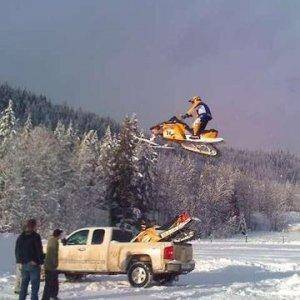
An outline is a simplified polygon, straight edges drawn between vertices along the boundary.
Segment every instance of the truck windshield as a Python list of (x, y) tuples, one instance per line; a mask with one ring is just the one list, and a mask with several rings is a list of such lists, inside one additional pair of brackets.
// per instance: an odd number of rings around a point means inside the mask
[(123, 230), (115, 229), (114, 228), (112, 235), (112, 241), (123, 242), (130, 242), (132, 238), (132, 236), (131, 232)]

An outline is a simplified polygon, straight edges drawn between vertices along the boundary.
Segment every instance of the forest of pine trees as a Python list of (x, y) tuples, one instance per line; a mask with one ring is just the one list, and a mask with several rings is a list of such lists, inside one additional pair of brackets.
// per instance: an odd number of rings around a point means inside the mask
[(113, 120), (107, 117), (100, 117), (99, 115), (92, 113), (83, 111), (80, 109), (75, 110), (67, 105), (61, 104), (52, 104), (45, 96), (41, 95), (38, 96), (24, 89), (12, 87), (5, 83), (0, 85), (0, 110), (3, 111), (8, 105), (9, 100), (13, 98), (14, 104), (14, 109), (15, 115), (19, 122), (22, 126), (26, 121), (27, 117), (30, 113), (33, 126), (40, 125), (44, 125), (54, 130), (59, 121), (67, 127), (71, 121), (73, 126), (78, 132), (80, 134), (96, 128), (99, 137), (103, 136), (108, 125), (114, 133), (119, 130), (118, 124)]
[[(97, 126), (84, 131), (84, 125), (79, 129), (75, 119), (65, 114), (63, 121), (58, 118), (55, 126), (41, 120), (33, 122), (33, 112), (25, 110), (22, 117), (14, 112), (21, 104), (13, 99), (8, 101), (2, 112), (0, 120), (0, 231), (20, 231), (23, 220), (33, 217), (38, 218), (42, 234), (59, 226), (67, 232), (92, 223), (95, 210), (104, 210), (109, 212), (110, 223), (115, 226), (136, 229), (142, 219), (154, 222), (162, 222), (185, 210), (200, 220), (198, 226), (199, 236), (222, 236), (239, 232), (241, 223), (246, 223), (248, 228), (253, 230), (257, 229), (257, 215), (265, 222), (270, 230), (281, 230), (285, 225), (285, 217), (287, 212), (294, 209), (294, 188), (299, 180), (299, 160), (296, 156), (280, 151), (266, 153), (258, 151), (240, 151), (223, 148), (221, 159), (209, 159), (179, 149), (171, 152), (167, 150), (158, 151), (139, 141), (136, 136), (143, 135), (135, 116), (125, 118), (120, 126), (115, 125), (113, 131), (107, 122), (105, 132), (101, 135)], [(97, 220), (100, 225), (104, 220)]]

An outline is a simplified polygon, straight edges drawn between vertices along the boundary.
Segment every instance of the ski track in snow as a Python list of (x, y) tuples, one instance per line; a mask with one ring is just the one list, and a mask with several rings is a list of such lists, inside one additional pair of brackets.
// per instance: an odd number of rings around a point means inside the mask
[[(242, 238), (225, 239), (212, 241), (200, 241), (194, 242), (194, 255), (197, 263), (196, 268), (192, 273), (180, 277), (179, 281), (170, 286), (155, 286), (137, 289), (130, 287), (125, 275), (111, 276), (88, 276), (83, 282), (77, 283), (66, 282), (64, 276), (60, 276), (60, 299), (149, 299), (256, 299), (300, 299), (300, 232), (285, 234), (285, 243), (282, 243), (282, 234), (278, 233), (268, 234), (258, 234), (250, 235), (248, 243)], [(14, 238), (9, 235), (0, 235), (0, 299), (18, 299), (13, 293), (14, 276), (13, 272)], [(42, 293), (43, 283), (40, 290)]]

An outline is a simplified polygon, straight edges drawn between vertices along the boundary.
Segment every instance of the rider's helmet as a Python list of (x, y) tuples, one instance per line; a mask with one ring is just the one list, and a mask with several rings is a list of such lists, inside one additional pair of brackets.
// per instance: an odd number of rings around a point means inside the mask
[(189, 101), (189, 102), (195, 104), (193, 103), (200, 102), (203, 100), (199, 97), (201, 96), (196, 96), (192, 97)]

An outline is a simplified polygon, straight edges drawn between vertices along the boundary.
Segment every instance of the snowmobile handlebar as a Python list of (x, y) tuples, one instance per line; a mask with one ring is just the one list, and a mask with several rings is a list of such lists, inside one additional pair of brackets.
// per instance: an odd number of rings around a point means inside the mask
[(190, 117), (191, 116), (187, 113), (185, 114), (184, 114), (180, 116), (182, 118), (180, 119), (185, 119)]
[(162, 126), (163, 124), (170, 123), (180, 123), (186, 126), (187, 126), (185, 122), (183, 120), (183, 115), (181, 116), (174, 116), (172, 117), (167, 121), (162, 122), (155, 125), (151, 127), (150, 126), (150, 130), (152, 130)]

